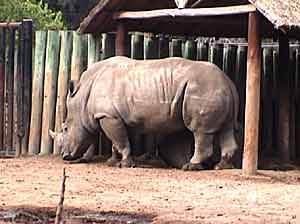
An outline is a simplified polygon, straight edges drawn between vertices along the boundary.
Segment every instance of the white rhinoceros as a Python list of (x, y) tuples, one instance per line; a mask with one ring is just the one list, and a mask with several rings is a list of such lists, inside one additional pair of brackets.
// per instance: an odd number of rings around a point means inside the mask
[(194, 135), (194, 154), (188, 163), (182, 167), (187, 170), (198, 170), (203, 169), (203, 162), (213, 155), (213, 138), (218, 135), (221, 152), (221, 160), (215, 167), (220, 169), (228, 167), (231, 159), (237, 148), (237, 144), (234, 133), (237, 126), (238, 98), (236, 88), (229, 78), (216, 66), (208, 62), (193, 61), (181, 58), (172, 58), (152, 60), (135, 60), (124, 57), (113, 57), (97, 63), (84, 72), (79, 82), (71, 81), (67, 101), (67, 116), (65, 128), (60, 136), (63, 140), (62, 149), (62, 157), (66, 160), (78, 159), (86, 152), (101, 129), (112, 142), (112, 156), (109, 160), (110, 165), (118, 162), (117, 156), (118, 152), (122, 156), (119, 165), (126, 167), (133, 165), (131, 154), (131, 147), (128, 137), (130, 132), (151, 133), (162, 136), (188, 128)]

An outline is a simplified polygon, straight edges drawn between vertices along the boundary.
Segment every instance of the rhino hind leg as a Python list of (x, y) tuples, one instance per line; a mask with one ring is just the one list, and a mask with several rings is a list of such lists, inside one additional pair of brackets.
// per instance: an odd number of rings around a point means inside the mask
[[(112, 141), (112, 157), (109, 159), (111, 163), (117, 162), (114, 164), (119, 167), (133, 167), (135, 166), (131, 156), (131, 149), (129, 140), (126, 127), (122, 121), (122, 120), (114, 118), (104, 118), (100, 120), (100, 125), (108, 138)], [(121, 161), (116, 162), (118, 153), (122, 156)]]
[(232, 159), (235, 153), (238, 148), (238, 145), (234, 134), (234, 130), (235, 129), (231, 128), (221, 132), (219, 135), (219, 139), (221, 150), (221, 158), (219, 163), (217, 165), (216, 163), (215, 169), (219, 170), (222, 169), (230, 169), (234, 168), (234, 166), (232, 162)]
[(189, 163), (185, 164), (182, 168), (184, 170), (203, 170), (205, 166), (203, 166), (203, 163), (212, 156), (213, 152), (213, 135), (208, 134), (204, 134), (200, 132), (196, 132), (195, 134), (194, 132), (195, 145), (194, 154)]
[(110, 158), (106, 161), (106, 165), (111, 166), (117, 166), (119, 162), (118, 153), (118, 151), (115, 145), (113, 143), (112, 145), (112, 154)]

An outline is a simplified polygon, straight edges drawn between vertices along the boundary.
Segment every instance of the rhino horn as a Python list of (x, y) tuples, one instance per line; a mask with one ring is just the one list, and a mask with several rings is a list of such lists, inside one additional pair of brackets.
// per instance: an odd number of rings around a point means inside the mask
[(53, 140), (54, 139), (56, 138), (58, 134), (55, 132), (51, 130), (49, 130), (49, 134)]

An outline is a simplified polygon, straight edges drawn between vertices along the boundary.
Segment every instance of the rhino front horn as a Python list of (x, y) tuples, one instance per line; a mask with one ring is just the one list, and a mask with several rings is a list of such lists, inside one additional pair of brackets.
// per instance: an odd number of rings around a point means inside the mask
[(49, 130), (49, 134), (53, 140), (54, 139), (57, 137), (57, 133), (51, 130)]

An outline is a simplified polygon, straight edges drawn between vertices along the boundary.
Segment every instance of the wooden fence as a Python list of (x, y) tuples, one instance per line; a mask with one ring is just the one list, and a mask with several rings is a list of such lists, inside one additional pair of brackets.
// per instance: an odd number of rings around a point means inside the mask
[(27, 151), (30, 119), (31, 101), (32, 59), (32, 20), (23, 20), (22, 22), (6, 23), (0, 23), (0, 154), (7, 156), (25, 154)]
[[(66, 101), (68, 81), (72, 79), (79, 79), (82, 72), (90, 65), (99, 60), (103, 60), (115, 54), (115, 34), (103, 34), (97, 37), (90, 35), (80, 35), (72, 31), (37, 31), (35, 35), (33, 87), (30, 129), (28, 149), (28, 154), (60, 154), (48, 133), (49, 129), (61, 131), (61, 124), (66, 117)], [(224, 70), (236, 85), (240, 98), (240, 107), (239, 120), (242, 126), (244, 122), (245, 100), (247, 44), (233, 44), (207, 43), (199, 39), (189, 38), (183, 39), (149, 34), (135, 33), (130, 35), (129, 54), (131, 58), (140, 59), (165, 58), (171, 56), (183, 57), (193, 60), (206, 60), (214, 63)], [(278, 44), (263, 45), (262, 103), (260, 133), (260, 153), (270, 156), (275, 156), (281, 150), (277, 148), (278, 124), (278, 113), (280, 105), (278, 99), (279, 86), (278, 61)], [(300, 139), (295, 137), (300, 135), (300, 104), (299, 93), (300, 45), (292, 45), (290, 49), (290, 63), (287, 67), (291, 81), (291, 101), (290, 146), (290, 157), (293, 161), (300, 157), (300, 151), (296, 149), (300, 144)], [(154, 136), (132, 136), (133, 148), (134, 153), (141, 153), (141, 148), (145, 151), (155, 151), (155, 145)], [(110, 153), (110, 143), (105, 137), (101, 137), (99, 153)]]

